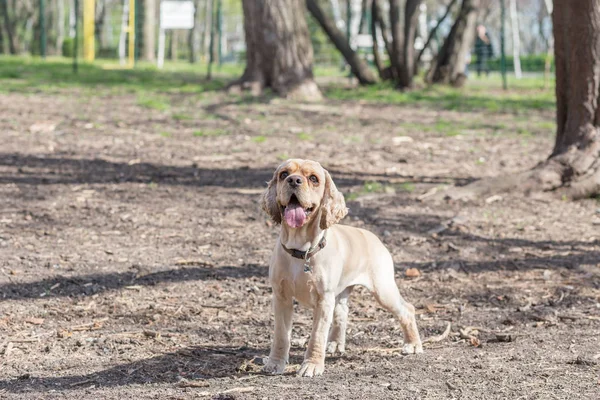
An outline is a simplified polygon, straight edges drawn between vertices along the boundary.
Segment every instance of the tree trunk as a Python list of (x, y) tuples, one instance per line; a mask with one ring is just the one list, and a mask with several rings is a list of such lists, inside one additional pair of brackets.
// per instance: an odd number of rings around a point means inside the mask
[(96, 3), (95, 15), (95, 19), (94, 34), (96, 42), (96, 49), (103, 49), (105, 46), (103, 41), (103, 37), (102, 33), (104, 28), (107, 11), (106, 9), (107, 7), (104, 0), (98, 0)]
[(393, 51), (391, 43), (389, 42), (388, 29), (387, 25), (383, 17), (383, 12), (379, 4), (379, 0), (373, 0), (372, 5), (372, 18), (375, 23), (379, 26), (384, 43), (385, 48), (391, 61)]
[(390, 18), (392, 37), (392, 51), (390, 56), (392, 75), (395, 80), (399, 79), (401, 66), (403, 58), (404, 40), (402, 26), (400, 22), (401, 4), (401, 0), (390, 0)]
[(118, 52), (121, 65), (125, 65), (127, 61), (126, 56), (126, 45), (128, 26), (129, 4), (129, 0), (123, 0), (123, 6), (121, 24), (121, 29), (119, 39)]
[(63, 55), (62, 51), (65, 34), (65, 0), (57, 0), (57, 27), (56, 46), (58, 55)]
[(377, 81), (375, 76), (365, 61), (353, 50), (344, 34), (338, 29), (333, 20), (327, 17), (318, 4), (318, 0), (306, 0), (306, 4), (311, 14), (322, 28), (350, 66), (353, 74), (361, 84), (371, 84)]
[(405, 21), (404, 26), (402, 59), (398, 71), (398, 83), (400, 88), (412, 88), (415, 69), (414, 67), (415, 63), (414, 48), (415, 36), (418, 20), (418, 13), (421, 0), (407, 0), (405, 7)]
[(313, 62), (313, 51), (305, 16), (305, 5), (304, 0), (243, 0), (244, 24), (246, 43), (246, 67), (242, 77), (230, 86), (231, 89), (238, 88), (250, 88), (253, 94), (260, 94), (264, 88), (270, 88), (281, 96), (307, 100), (316, 100), (321, 99), (321, 94), (313, 78), (312, 66)]
[(371, 34), (373, 43), (372, 48), (374, 63), (377, 69), (380, 79), (385, 79), (385, 68), (381, 59), (379, 51), (379, 47), (377, 31), (378, 27), (377, 20), (375, 17), (377, 6), (376, 0), (372, 0), (371, 9), (372, 18), (371, 19)]
[(477, 11), (480, 5), (480, 0), (463, 0), (459, 14), (453, 26), (428, 74), (426, 80), (430, 83), (438, 83), (451, 84), (459, 86), (464, 83), (465, 75), (466, 59), (471, 47), (475, 32), (475, 26), (477, 15)]
[(17, 52), (15, 25), (16, 27), (15, 21), (11, 21), (7, 6), (7, 1), (3, 0), (0, 0), (0, 7), (1, 7), (0, 11), (2, 12), (4, 21), (4, 26), (6, 31), (8, 42), (8, 46), (10, 54), (14, 55), (18, 53)]
[(522, 78), (522, 73), (520, 59), (520, 38), (518, 20), (518, 16), (516, 0), (510, 0), (509, 10), (510, 14), (512, 35), (513, 43), (513, 61), (515, 76), (518, 80)]
[(415, 70), (423, 55), (427, 49), (435, 35), (438, 29), (448, 16), (457, 0), (451, 0), (447, 7), (445, 12), (442, 16), (437, 22), (434, 28), (430, 32), (426, 40), (415, 61)]
[(142, 55), (143, 59), (151, 62), (155, 60), (156, 44), (156, 14), (157, 16), (156, 0), (143, 0), (143, 7), (144, 18), (143, 25), (143, 40), (142, 47), (143, 45)]
[(191, 64), (197, 62), (198, 48), (199, 50), (198, 41), (198, 24), (197, 22), (199, 14), (199, 0), (194, 0), (194, 18), (193, 16), (194, 23), (194, 27), (188, 31), (188, 42), (189, 60)]

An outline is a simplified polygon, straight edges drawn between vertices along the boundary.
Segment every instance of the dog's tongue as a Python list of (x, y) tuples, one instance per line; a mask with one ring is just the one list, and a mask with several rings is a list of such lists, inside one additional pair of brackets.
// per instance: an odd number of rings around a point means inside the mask
[(296, 204), (289, 204), (285, 209), (284, 213), (285, 219), (288, 225), (293, 228), (297, 228), (302, 226), (306, 220), (306, 215), (305, 211), (300, 204), (294, 203)]

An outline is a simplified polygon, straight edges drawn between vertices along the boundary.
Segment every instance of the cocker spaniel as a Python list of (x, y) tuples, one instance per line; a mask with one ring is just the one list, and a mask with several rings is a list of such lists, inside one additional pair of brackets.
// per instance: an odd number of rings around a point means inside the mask
[(379, 239), (371, 232), (358, 228), (337, 224), (348, 213), (343, 196), (337, 189), (328, 172), (318, 162), (299, 159), (289, 159), (277, 168), (262, 198), (262, 207), (275, 223), (281, 224), (281, 231), (270, 262), (269, 276), (273, 291), (272, 298), (275, 324), (274, 335), (269, 357), (263, 368), (265, 373), (282, 374), (288, 361), (292, 325), (293, 299), (313, 310), (313, 326), (304, 361), (297, 374), (306, 378), (323, 374), (326, 353), (344, 352), (346, 327), (348, 316), (348, 298), (355, 285), (361, 285), (369, 289), (381, 305), (397, 317), (404, 332), (403, 354), (419, 353), (423, 351), (415, 317), (415, 308), (403, 299), (399, 293), (394, 276), (394, 267), (391, 255)]

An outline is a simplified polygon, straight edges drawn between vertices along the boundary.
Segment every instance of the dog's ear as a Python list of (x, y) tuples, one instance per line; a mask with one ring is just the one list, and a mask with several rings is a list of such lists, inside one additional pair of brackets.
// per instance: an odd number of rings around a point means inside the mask
[(277, 201), (277, 186), (278, 168), (274, 174), (272, 178), (268, 183), (268, 187), (261, 197), (261, 206), (264, 211), (268, 214), (275, 223), (280, 224), (281, 222), (281, 215)]
[(343, 195), (338, 191), (328, 171), (324, 170), (326, 179), (325, 182), (325, 189), (321, 205), (321, 212), (320, 229), (327, 229), (331, 226), (337, 223), (346, 216), (348, 212)]

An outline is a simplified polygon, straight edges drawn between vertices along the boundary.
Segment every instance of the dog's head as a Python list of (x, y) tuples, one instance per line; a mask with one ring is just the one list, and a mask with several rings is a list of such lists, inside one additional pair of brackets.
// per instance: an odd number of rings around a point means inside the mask
[(309, 160), (295, 159), (290, 159), (281, 164), (276, 170), (262, 198), (262, 209), (277, 223), (285, 222), (290, 228), (300, 228), (320, 215), (319, 225), (321, 229), (326, 229), (341, 220), (348, 213), (343, 196), (337, 189), (331, 178), (330, 174), (317, 162)]

